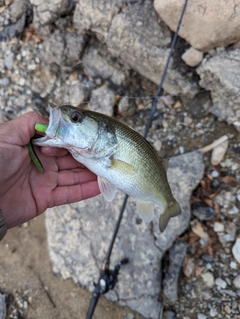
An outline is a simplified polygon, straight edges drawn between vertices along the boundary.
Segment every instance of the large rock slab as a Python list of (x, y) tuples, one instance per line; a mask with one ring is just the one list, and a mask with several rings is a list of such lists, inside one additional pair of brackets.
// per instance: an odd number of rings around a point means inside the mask
[[(105, 0), (96, 1), (81, 0), (77, 4), (73, 19), (75, 28), (81, 33), (87, 30), (94, 32), (101, 41), (106, 44), (111, 55), (124, 65), (136, 71), (158, 85), (170, 50), (171, 38), (171, 33), (167, 26), (159, 18), (155, 11), (151, 0), (146, 0), (141, 2), (130, 3), (126, 1), (109, 2)], [(175, 67), (173, 62), (171, 62), (163, 87), (168, 92), (175, 95), (186, 94), (194, 96), (198, 89), (198, 85), (192, 77), (191, 71), (182, 63), (181, 70)]]
[[(240, 39), (240, 11), (239, 9), (240, 1), (223, 1), (213, 0), (209, 1), (205, 0), (194, 0), (188, 2), (187, 7), (179, 33), (179, 35), (192, 45), (195, 48), (207, 52), (212, 48), (225, 46), (233, 43), (237, 43)], [(177, 27), (178, 21), (183, 7), (184, 1), (170, 0), (167, 1), (163, 0), (154, 0), (154, 6), (163, 21), (168, 25), (171, 30), (175, 31)]]
[(212, 113), (222, 120), (227, 121), (230, 125), (236, 122), (240, 122), (240, 85), (239, 87), (240, 79), (240, 48), (230, 51), (223, 52), (212, 57), (205, 61), (197, 70), (197, 72), (201, 78), (200, 85), (211, 92), (212, 102), (213, 100), (213, 106), (209, 109)]
[[(127, 205), (112, 255), (111, 262), (112, 267), (123, 258), (128, 257), (130, 262), (122, 267), (121, 274), (114, 290), (105, 295), (110, 300), (117, 301), (122, 305), (126, 305), (148, 318), (158, 319), (161, 306), (158, 299), (161, 283), (161, 260), (166, 250), (171, 247), (176, 237), (184, 231), (188, 225), (190, 216), (189, 199), (192, 191), (200, 181), (204, 169), (201, 153), (193, 152), (170, 159), (168, 174), (173, 193), (179, 202), (183, 210), (182, 215), (171, 220), (165, 232), (161, 234), (159, 230), (159, 213), (157, 209), (156, 216), (152, 224), (139, 223), (134, 201), (130, 198)], [(53, 265), (53, 271), (66, 279), (71, 277), (74, 282), (93, 291), (93, 282), (98, 279), (99, 271), (105, 256), (118, 216), (124, 195), (119, 192), (113, 203), (107, 203), (101, 195), (91, 199), (70, 205), (49, 209), (46, 215), (46, 223), (48, 234), (48, 242), (50, 255)]]

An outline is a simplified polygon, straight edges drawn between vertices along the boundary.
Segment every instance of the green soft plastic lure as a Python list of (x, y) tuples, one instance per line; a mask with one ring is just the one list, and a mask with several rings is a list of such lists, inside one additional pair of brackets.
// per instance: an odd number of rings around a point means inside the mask
[[(27, 144), (28, 149), (30, 157), (38, 171), (43, 174), (44, 173), (44, 169), (42, 164), (39, 159), (33, 147), (31, 142)], [(37, 122), (35, 126), (35, 130), (44, 134), (48, 127), (48, 124), (44, 123)]]

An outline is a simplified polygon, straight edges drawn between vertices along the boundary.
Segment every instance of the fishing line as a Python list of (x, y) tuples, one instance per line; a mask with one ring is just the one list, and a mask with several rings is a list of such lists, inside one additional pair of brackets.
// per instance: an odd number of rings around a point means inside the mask
[[(114, 231), (102, 268), (101, 267), (98, 283), (95, 284), (95, 288), (93, 292), (87, 314), (86, 319), (91, 319), (94, 313), (100, 294), (106, 294), (109, 290), (114, 288), (121, 265), (128, 261), (124, 260), (117, 264), (113, 271), (109, 269), (110, 263), (110, 259), (113, 248), (118, 232), (127, 202), (128, 198), (126, 194), (123, 203), (121, 207), (117, 223), (115, 227)], [(185, 0), (181, 14), (175, 34), (172, 42), (171, 47), (161, 79), (157, 91), (155, 98), (152, 105), (151, 111), (147, 125), (145, 130), (144, 137), (146, 138), (150, 128), (154, 114), (156, 110), (157, 103), (160, 97), (162, 86), (164, 82), (169, 65), (172, 54), (175, 47), (178, 34), (182, 21), (188, 1), (189, 0)]]

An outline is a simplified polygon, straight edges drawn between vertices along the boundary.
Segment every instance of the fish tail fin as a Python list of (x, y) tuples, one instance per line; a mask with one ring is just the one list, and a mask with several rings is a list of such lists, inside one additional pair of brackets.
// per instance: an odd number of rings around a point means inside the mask
[(177, 216), (181, 213), (181, 209), (180, 206), (176, 200), (174, 198), (174, 200), (165, 210), (161, 215), (160, 217), (159, 224), (160, 231), (163, 232), (165, 229), (170, 219), (171, 218)]

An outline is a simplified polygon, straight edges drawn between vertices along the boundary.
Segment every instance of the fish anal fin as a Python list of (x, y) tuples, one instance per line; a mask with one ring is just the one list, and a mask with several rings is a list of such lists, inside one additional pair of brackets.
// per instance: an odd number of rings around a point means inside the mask
[(112, 159), (112, 162), (111, 169), (114, 169), (118, 171), (123, 174), (129, 175), (133, 175), (137, 173), (137, 169), (135, 168), (130, 164), (126, 162), (116, 159)]
[(163, 164), (165, 169), (167, 169), (168, 161), (169, 163), (169, 158), (161, 158)]
[(114, 198), (117, 192), (117, 188), (109, 182), (109, 181), (102, 177), (98, 176), (98, 184), (101, 194), (103, 194), (104, 198), (109, 202), (111, 202)]
[(153, 202), (149, 202), (137, 200), (136, 203), (138, 213), (142, 220), (147, 223), (151, 222), (154, 218), (155, 217), (154, 212)]
[(181, 213), (181, 209), (177, 201), (175, 199), (165, 210), (161, 215), (160, 217), (159, 224), (160, 231), (163, 232), (167, 226), (168, 222), (169, 222), (170, 218), (177, 216)]

